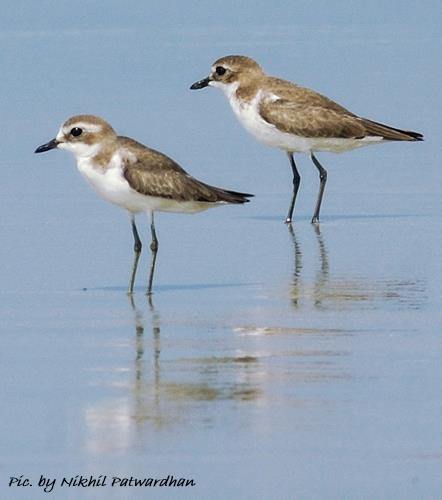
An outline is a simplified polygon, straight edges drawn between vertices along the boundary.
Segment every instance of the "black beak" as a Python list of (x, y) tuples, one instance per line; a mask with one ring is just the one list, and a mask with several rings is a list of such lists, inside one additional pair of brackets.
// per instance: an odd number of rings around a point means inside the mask
[(53, 139), (47, 143), (40, 146), (35, 150), (35, 153), (39, 153), (48, 151), (57, 147), (59, 143), (60, 142), (55, 139)]
[(211, 80), (210, 77), (205, 78), (205, 79), (198, 81), (191, 85), (190, 89), (194, 90), (196, 89), (200, 89), (204, 88), (208, 86)]

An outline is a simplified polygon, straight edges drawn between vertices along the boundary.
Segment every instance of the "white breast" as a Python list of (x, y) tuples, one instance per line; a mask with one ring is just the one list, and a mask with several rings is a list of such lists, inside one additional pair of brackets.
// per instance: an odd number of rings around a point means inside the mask
[(83, 176), (94, 189), (99, 196), (112, 203), (120, 206), (134, 213), (145, 210), (144, 197), (132, 190), (127, 181), (123, 175), (123, 163), (120, 153), (116, 152), (111, 159), (110, 163), (105, 168), (94, 163), (90, 157), (82, 158), (78, 158), (77, 163), (78, 169)]
[(123, 162), (122, 155), (132, 154), (124, 151), (117, 151), (113, 156), (109, 164), (104, 169), (101, 165), (94, 164), (90, 157), (77, 159), (77, 165), (78, 169), (83, 176), (94, 189), (98, 195), (107, 201), (117, 205), (133, 213), (154, 211), (185, 212), (190, 213), (202, 211), (217, 205), (213, 203), (190, 202), (182, 202), (160, 197), (154, 197), (142, 194), (132, 189), (123, 174)]
[(303, 139), (299, 137), (279, 131), (275, 126), (265, 121), (261, 116), (259, 112), (259, 104), (262, 98), (262, 91), (259, 91), (250, 102), (243, 101), (237, 97), (233, 92), (229, 98), (230, 104), (235, 114), (245, 129), (255, 137), (259, 141), (269, 146), (277, 148), (291, 150), (291, 148), (296, 147), (296, 151), (304, 151)]

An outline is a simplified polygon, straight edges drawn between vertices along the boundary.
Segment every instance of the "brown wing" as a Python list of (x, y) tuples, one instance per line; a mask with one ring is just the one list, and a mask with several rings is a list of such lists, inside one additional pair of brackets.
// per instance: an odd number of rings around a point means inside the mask
[(279, 130), (307, 137), (346, 138), (362, 138), (368, 136), (378, 136), (388, 140), (400, 140), (415, 141), (423, 140), (423, 136), (416, 132), (402, 130), (359, 117), (325, 96), (314, 91), (277, 78), (267, 77), (266, 84), (279, 99), (275, 101), (268, 100), (262, 103), (260, 109), (262, 115), (265, 120), (275, 125)]
[(360, 119), (351, 114), (346, 114), (335, 109), (328, 108), (318, 105), (301, 104), (285, 99), (278, 99), (276, 100), (264, 100), (260, 106), (260, 113), (264, 120), (271, 124), (275, 125), (279, 130), (304, 137), (323, 138), (361, 138), (366, 135), (366, 131)]
[(125, 160), (124, 175), (130, 186), (139, 193), (150, 196), (171, 199), (178, 201), (192, 201), (213, 203), (220, 202), (241, 203), (248, 202), (247, 198), (254, 195), (225, 190), (205, 184), (190, 176), (186, 171), (170, 158), (162, 153), (144, 146), (129, 138), (120, 137), (119, 141), (122, 146), (128, 147), (128, 153)]
[(350, 116), (357, 116), (339, 104), (325, 96), (311, 89), (303, 87), (283, 79), (272, 77), (266, 77), (264, 82), (264, 87), (269, 89), (273, 93), (283, 100), (294, 102), (299, 105), (307, 107), (309, 106), (325, 108)]

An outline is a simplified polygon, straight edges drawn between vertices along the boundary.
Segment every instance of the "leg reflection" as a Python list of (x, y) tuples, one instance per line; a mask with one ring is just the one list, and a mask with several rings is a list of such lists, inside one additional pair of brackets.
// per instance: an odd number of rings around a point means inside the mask
[(136, 353), (135, 362), (135, 373), (137, 381), (141, 380), (142, 376), (142, 360), (144, 352), (144, 336), (143, 338), (144, 331), (143, 316), (140, 310), (136, 307), (133, 295), (129, 295), (129, 301), (131, 306), (134, 314), (135, 332), (136, 337), (135, 338)]
[(326, 295), (326, 290), (329, 280), (329, 262), (328, 253), (324, 239), (321, 233), (319, 224), (314, 224), (314, 228), (319, 254), (319, 267), (315, 275), (314, 283), (303, 283), (302, 275), (303, 265), (303, 258), (300, 244), (295, 231), (292, 225), (287, 226), (293, 245), (294, 268), (290, 296), (292, 304), (296, 308), (301, 307), (301, 298), (312, 298), (315, 307), (319, 308), (323, 307), (323, 299)]
[(143, 420), (146, 410), (145, 406), (146, 402), (146, 390), (148, 391), (150, 386), (153, 390), (153, 411), (154, 419), (160, 426), (162, 419), (160, 408), (160, 354), (161, 350), (160, 337), (160, 317), (158, 312), (154, 307), (151, 296), (147, 297), (147, 308), (149, 312), (152, 335), (153, 357), (153, 386), (148, 382), (149, 376), (144, 371), (146, 362), (143, 358), (145, 351), (145, 345), (146, 339), (144, 335), (146, 324), (147, 324), (140, 309), (136, 306), (135, 301), (133, 296), (129, 296), (129, 302), (134, 314), (135, 334), (135, 346), (136, 350), (135, 361), (135, 384), (134, 388), (135, 402), (135, 417), (137, 421)]
[(291, 293), (291, 300), (293, 305), (297, 308), (299, 305), (299, 301), (301, 293), (301, 280), (302, 258), (301, 248), (294, 229), (291, 224), (287, 226), (292, 240), (294, 252), (294, 268), (292, 284)]
[[(391, 277), (387, 278), (361, 274), (364, 271), (359, 271), (357, 276), (352, 275), (354, 264), (347, 266), (342, 275), (332, 271), (325, 236), (321, 233), (320, 224), (313, 225), (316, 251), (312, 252), (310, 248), (301, 252), (301, 245), (299, 239), (299, 228), (288, 227), (293, 246), (293, 253), (294, 269), (291, 283), (290, 298), (291, 302), (296, 309), (312, 306), (319, 310), (332, 310), (354, 308), (364, 309), (371, 308), (384, 308), (388, 304), (395, 307), (411, 307), (419, 309), (426, 300), (426, 282), (421, 279), (407, 279)], [(312, 267), (310, 261), (313, 257), (316, 261)]]
[(325, 295), (325, 289), (329, 280), (329, 265), (328, 252), (325, 244), (324, 239), (321, 233), (319, 224), (315, 224), (314, 227), (315, 232), (319, 250), (320, 266), (316, 274), (313, 294), (314, 296), (314, 303), (316, 307), (321, 308), (323, 306), (322, 302)]

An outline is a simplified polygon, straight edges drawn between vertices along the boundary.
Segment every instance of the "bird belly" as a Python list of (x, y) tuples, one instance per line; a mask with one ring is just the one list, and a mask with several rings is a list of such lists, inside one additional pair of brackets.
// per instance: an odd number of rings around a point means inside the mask
[(285, 132), (280, 130), (274, 125), (264, 120), (261, 116), (258, 109), (259, 94), (249, 103), (245, 103), (233, 96), (230, 100), (231, 105), (237, 117), (246, 130), (250, 133), (260, 142), (272, 147), (280, 149), (289, 152), (297, 152), (310, 153), (316, 151), (325, 151), (339, 153), (383, 141), (381, 137), (373, 136), (360, 139), (348, 138), (307, 137)]

